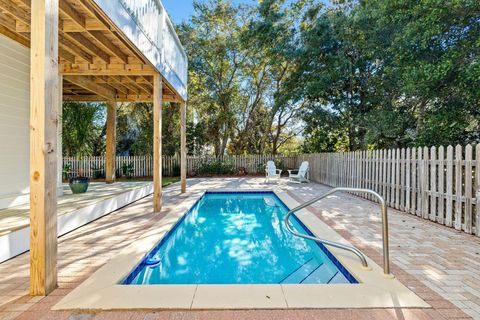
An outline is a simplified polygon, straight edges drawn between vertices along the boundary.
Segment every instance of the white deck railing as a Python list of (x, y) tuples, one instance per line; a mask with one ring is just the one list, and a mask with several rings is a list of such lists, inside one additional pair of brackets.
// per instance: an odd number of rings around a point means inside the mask
[(100, 7), (151, 62), (161, 73), (164, 77), (183, 98), (187, 99), (187, 81), (188, 63), (187, 56), (180, 42), (172, 24), (164, 7), (160, 0), (94, 0)]

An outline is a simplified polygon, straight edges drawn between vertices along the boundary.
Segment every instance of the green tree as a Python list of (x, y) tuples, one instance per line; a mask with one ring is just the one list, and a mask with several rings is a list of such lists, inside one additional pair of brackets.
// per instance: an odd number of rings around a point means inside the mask
[(64, 102), (62, 106), (62, 143), (63, 155), (68, 156), (85, 156), (98, 154), (104, 147), (102, 136), (104, 134), (105, 112), (106, 108), (104, 104), (71, 102)]
[(230, 1), (216, 0), (210, 0), (205, 2), (194, 1), (194, 15), (188, 23), (181, 24), (178, 29), (180, 37), (189, 57), (189, 104), (194, 105), (197, 110), (210, 144), (214, 146), (214, 152), (216, 156), (224, 154), (229, 140), (236, 125), (236, 115), (238, 111), (238, 102), (241, 65), (244, 60), (244, 56), (239, 39), (239, 35), (244, 25), (239, 7), (233, 5)]
[[(479, 138), (479, 88), (480, 70), (479, 66), (480, 6), (479, 1), (463, 0), (448, 1), (430, 0), (367, 0), (356, 2), (345, 1), (340, 6), (314, 11), (305, 16), (297, 58), (300, 66), (293, 80), (300, 84), (304, 95), (315, 102), (309, 105), (310, 112), (304, 113), (307, 124), (306, 149), (310, 150), (314, 147), (331, 149), (332, 143), (322, 143), (328, 141), (325, 130), (344, 129), (347, 133), (349, 150), (364, 149), (368, 147), (396, 147), (473, 142)], [(321, 124), (311, 115), (323, 115), (327, 122)], [(330, 118), (335, 118), (335, 128), (328, 123)]]

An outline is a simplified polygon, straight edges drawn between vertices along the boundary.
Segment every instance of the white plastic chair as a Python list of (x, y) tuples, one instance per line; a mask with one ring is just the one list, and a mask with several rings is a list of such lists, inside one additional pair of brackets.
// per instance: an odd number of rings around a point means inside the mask
[(303, 161), (300, 166), (301, 167), (297, 170), (288, 170), (289, 176), (289, 181), (294, 182), (300, 183), (305, 182), (309, 183), (309, 162), (307, 161)]
[(272, 161), (268, 161), (266, 167), (266, 176), (265, 181), (268, 182), (270, 178), (275, 178), (279, 179), (281, 176), (282, 170), (276, 168), (275, 163)]

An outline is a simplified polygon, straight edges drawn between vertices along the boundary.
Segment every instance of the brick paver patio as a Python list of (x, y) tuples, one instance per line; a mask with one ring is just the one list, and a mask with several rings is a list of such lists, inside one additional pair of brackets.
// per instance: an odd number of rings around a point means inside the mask
[[(182, 200), (190, 195), (180, 195), (178, 184), (165, 189), (164, 208), (161, 214), (152, 214), (151, 197), (146, 198), (93, 222), (62, 237), (59, 241), (59, 288), (46, 298), (28, 296), (28, 253), (0, 264), (0, 319), (70, 319), (74, 320), (87, 319), (278, 319), (432, 319), (470, 318), (480, 319), (480, 238), (467, 235), (422, 219), (390, 209), (390, 236), (392, 271), (397, 278), (429, 303), (434, 308), (426, 309), (374, 309), (328, 310), (177, 311), (85, 312), (54, 312), (49, 309), (66, 294), (87, 278), (113, 256), (141, 235), (154, 223), (171, 210), (183, 210)], [(380, 218), (375, 203), (344, 194), (334, 196), (314, 205), (310, 210), (381, 265), (381, 251)], [(192, 179), (188, 181), (190, 194), (197, 194), (208, 188), (266, 188), (262, 178), (230, 178), (226, 179)], [(325, 192), (329, 188), (318, 184), (291, 185), (282, 180), (278, 185), (300, 201)]]

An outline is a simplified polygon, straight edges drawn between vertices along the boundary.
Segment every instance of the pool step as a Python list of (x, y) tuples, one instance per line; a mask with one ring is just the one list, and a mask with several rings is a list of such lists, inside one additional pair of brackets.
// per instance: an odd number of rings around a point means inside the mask
[(335, 269), (333, 269), (324, 263), (320, 264), (313, 258), (312, 258), (296, 269), (289, 274), (285, 279), (280, 282), (282, 284), (325, 284), (329, 283), (334, 284), (345, 283), (349, 283), (349, 282), (342, 273)]
[(286, 284), (296, 284), (300, 283), (320, 266), (318, 262), (313, 258), (312, 258), (299, 267), (292, 272), (279, 283)]
[(323, 264), (320, 266), (311, 273), (300, 282), (300, 283), (305, 284), (324, 284), (328, 283), (330, 279), (332, 279), (335, 275), (336, 270), (334, 271), (330, 269), (327, 265), (328, 264)]
[(350, 283), (346, 277), (339, 271), (335, 274), (335, 276), (327, 283), (332, 284), (337, 284), (346, 283)]

